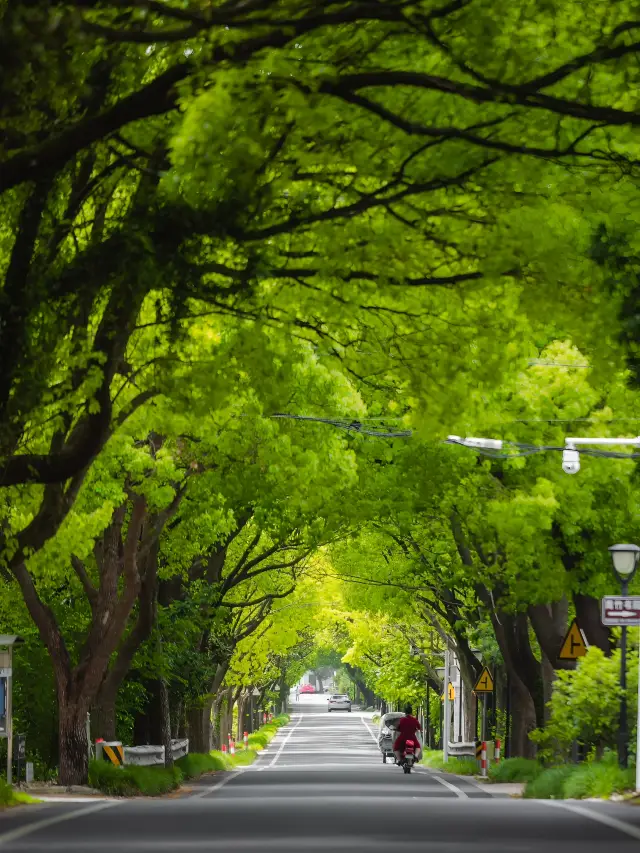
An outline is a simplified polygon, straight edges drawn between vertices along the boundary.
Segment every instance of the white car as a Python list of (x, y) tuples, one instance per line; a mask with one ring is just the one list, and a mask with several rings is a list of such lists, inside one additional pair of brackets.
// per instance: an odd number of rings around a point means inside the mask
[(347, 694), (332, 694), (328, 699), (328, 711), (330, 712), (334, 710), (345, 710), (351, 713), (351, 700)]

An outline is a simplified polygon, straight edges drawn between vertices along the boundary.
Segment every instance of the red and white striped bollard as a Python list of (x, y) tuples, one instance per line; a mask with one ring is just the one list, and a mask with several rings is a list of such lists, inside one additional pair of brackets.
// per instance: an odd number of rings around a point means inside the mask
[(501, 756), (501, 743), (500, 739), (496, 739), (495, 744), (495, 763), (498, 764), (500, 760)]
[(481, 774), (483, 777), (487, 777), (487, 742), (482, 740), (481, 759)]
[(233, 739), (231, 739), (230, 744), (230, 755), (235, 755), (235, 740)]
[(247, 731), (245, 731), (243, 741), (244, 739), (244, 749), (247, 750), (248, 748), (248, 738), (249, 736)]

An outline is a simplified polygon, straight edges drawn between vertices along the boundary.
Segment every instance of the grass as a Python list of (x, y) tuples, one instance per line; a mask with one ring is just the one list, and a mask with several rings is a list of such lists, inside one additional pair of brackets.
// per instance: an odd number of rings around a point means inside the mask
[(431, 750), (423, 749), (423, 757), (421, 763), (427, 767), (452, 773), (457, 775), (470, 776), (477, 774), (478, 770), (477, 762), (473, 759), (467, 758), (451, 758), (449, 762), (445, 763), (442, 757), (442, 751), (438, 750)]
[(119, 796), (132, 796), (139, 795), (156, 796), (167, 793), (178, 788), (183, 780), (183, 774), (179, 767), (175, 765), (172, 769), (161, 767), (143, 767), (137, 766), (117, 767), (107, 762), (92, 760), (89, 767), (89, 784), (107, 794)]
[[(117, 767), (106, 762), (91, 761), (89, 771), (89, 784), (107, 794), (118, 796), (134, 796), (138, 795), (155, 796), (162, 795), (178, 788), (185, 779), (194, 779), (206, 773), (229, 770), (250, 765), (255, 761), (258, 753), (273, 739), (279, 728), (289, 722), (289, 715), (280, 715), (249, 736), (248, 749), (238, 748), (234, 755), (214, 750), (207, 754), (190, 753), (176, 761), (172, 769), (161, 767), (139, 767), (133, 766)], [(2, 802), (2, 792), (0, 788), (0, 805)]]
[(635, 787), (635, 768), (624, 770), (618, 766), (614, 759), (552, 768), (545, 770), (536, 778), (527, 784), (524, 793), (524, 798), (547, 799), (566, 799), (609, 798), (612, 794), (632, 791)]
[(10, 807), (22, 804), (36, 803), (40, 801), (22, 792), (14, 790), (12, 786), (8, 784), (2, 779), (0, 779), (0, 808), (6, 807)]
[(528, 782), (538, 777), (544, 769), (536, 759), (516, 758), (506, 759), (489, 767), (488, 774), (490, 781), (495, 782)]
[(191, 753), (184, 756), (175, 762), (176, 766), (179, 768), (183, 775), (184, 779), (194, 779), (206, 773), (229, 769), (224, 754), (216, 752), (212, 752), (208, 754)]

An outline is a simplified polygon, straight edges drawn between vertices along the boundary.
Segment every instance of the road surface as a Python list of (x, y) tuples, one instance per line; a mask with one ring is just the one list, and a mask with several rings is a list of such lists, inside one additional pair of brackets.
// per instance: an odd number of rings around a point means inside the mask
[(389, 763), (383, 766), (367, 714), (326, 711), (326, 705), (305, 696), (294, 710), (292, 720), (249, 770), (203, 778), (185, 798), (73, 803), (50, 803), (0, 814), (0, 853), (189, 853), (197, 851), (304, 853), (379, 853), (604, 853), (637, 853), (640, 849), (640, 808), (606, 803), (552, 803), (493, 797), (467, 779), (420, 770), (408, 776)]

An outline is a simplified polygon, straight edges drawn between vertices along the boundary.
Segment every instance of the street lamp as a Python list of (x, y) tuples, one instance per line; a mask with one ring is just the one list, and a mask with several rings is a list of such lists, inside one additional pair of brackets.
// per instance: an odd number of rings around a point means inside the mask
[[(626, 672), (627, 626), (623, 624), (620, 647), (621, 651), (621, 662), (620, 683), (621, 689), (620, 714), (620, 723), (618, 737), (618, 759), (622, 768), (628, 768), (628, 726), (627, 717)], [(636, 571), (640, 554), (640, 547), (633, 544), (618, 544), (608, 548), (611, 554), (615, 572), (621, 583), (621, 595), (627, 596), (629, 583)]]

